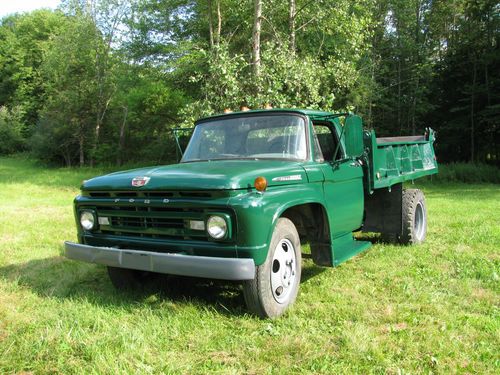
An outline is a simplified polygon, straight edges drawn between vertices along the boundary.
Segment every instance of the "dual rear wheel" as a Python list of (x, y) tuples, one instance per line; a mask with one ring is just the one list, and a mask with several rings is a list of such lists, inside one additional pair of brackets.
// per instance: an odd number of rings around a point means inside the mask
[(383, 239), (388, 242), (399, 243), (405, 245), (410, 245), (423, 243), (425, 241), (427, 230), (427, 211), (425, 199), (423, 192), (418, 189), (405, 189), (402, 193), (402, 216), (401, 229), (399, 233), (381, 233)]
[(418, 189), (403, 189), (402, 210), (402, 232), (399, 239), (402, 244), (419, 244), (425, 241), (427, 229), (427, 212), (425, 198), (423, 192)]

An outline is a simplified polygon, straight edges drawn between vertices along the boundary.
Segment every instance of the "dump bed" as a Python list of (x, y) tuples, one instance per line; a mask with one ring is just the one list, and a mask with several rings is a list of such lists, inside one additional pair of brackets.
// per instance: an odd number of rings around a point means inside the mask
[(368, 152), (367, 181), (370, 190), (388, 187), (398, 183), (437, 173), (438, 169), (435, 155), (433, 145), (435, 138), (435, 134), (433, 130), (429, 128), (424, 135), (420, 136), (393, 137), (381, 138), (376, 137), (374, 130), (364, 132), (364, 140), (365, 148)]

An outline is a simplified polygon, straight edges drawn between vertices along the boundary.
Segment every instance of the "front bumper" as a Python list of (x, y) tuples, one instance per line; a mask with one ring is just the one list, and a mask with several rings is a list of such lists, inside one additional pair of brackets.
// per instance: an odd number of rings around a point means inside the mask
[(70, 259), (78, 260), (92, 263), (103, 264), (108, 266), (177, 275), (217, 279), (228, 280), (252, 280), (255, 276), (255, 264), (253, 259), (244, 259), (198, 256), (180, 254), (164, 253), (145, 251), (92, 246), (70, 242), (65, 242), (65, 256)]

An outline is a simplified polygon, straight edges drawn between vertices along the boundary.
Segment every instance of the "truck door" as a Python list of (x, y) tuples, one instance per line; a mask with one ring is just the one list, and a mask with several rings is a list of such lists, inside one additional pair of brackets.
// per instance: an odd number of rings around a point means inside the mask
[(333, 124), (329, 122), (315, 123), (313, 128), (316, 134), (323, 156), (324, 161), (319, 166), (324, 176), (324, 183), (323, 187), (330, 223), (332, 238), (336, 238), (353, 231), (361, 227), (363, 215), (364, 196), (363, 183), (363, 170), (358, 162), (354, 160), (346, 158), (344, 149), (341, 145), (335, 161), (333, 160), (336, 147), (339, 141), (339, 133)]

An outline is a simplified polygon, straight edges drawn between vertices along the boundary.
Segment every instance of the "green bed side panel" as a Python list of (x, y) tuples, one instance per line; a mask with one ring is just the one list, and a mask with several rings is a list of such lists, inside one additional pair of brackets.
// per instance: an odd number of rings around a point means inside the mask
[(433, 146), (435, 138), (432, 129), (428, 129), (428, 133), (422, 137), (413, 137), (417, 140), (405, 140), (410, 137), (393, 138), (391, 141), (378, 142), (374, 131), (369, 132), (365, 132), (364, 142), (369, 154), (368, 158), (370, 166), (371, 182), (371, 189), (389, 187), (395, 184), (433, 174), (438, 173), (438, 168)]

